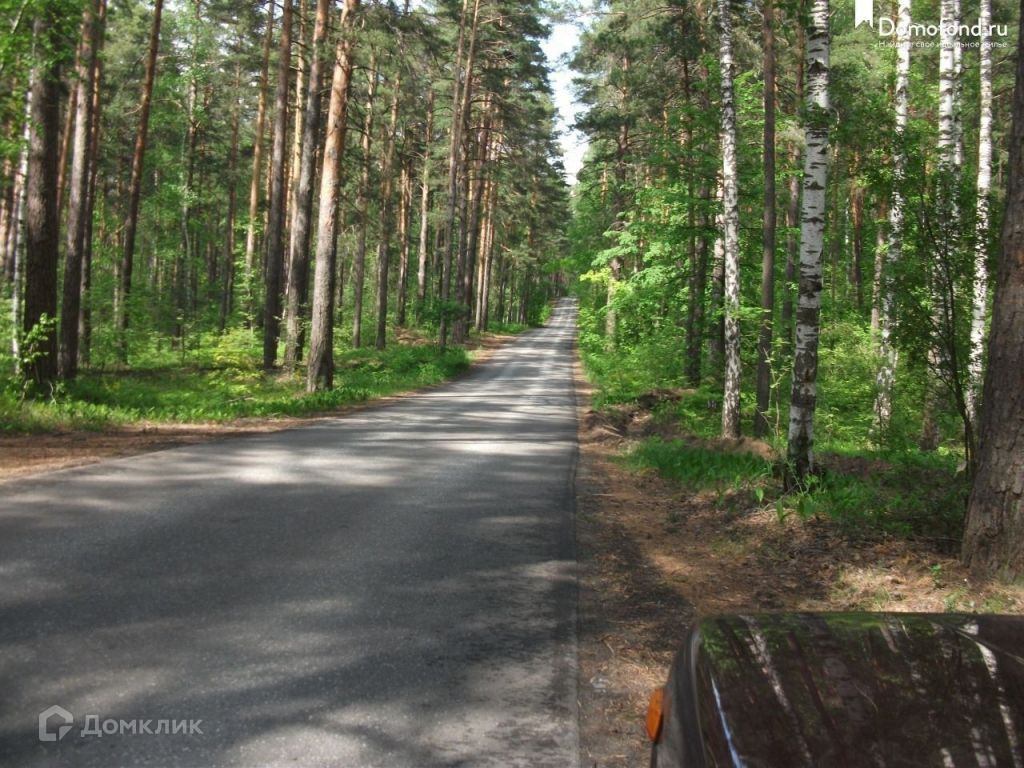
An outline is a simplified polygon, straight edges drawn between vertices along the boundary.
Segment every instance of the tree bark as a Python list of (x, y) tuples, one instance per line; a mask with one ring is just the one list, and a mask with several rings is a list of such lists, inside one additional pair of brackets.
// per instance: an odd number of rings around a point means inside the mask
[(316, 0), (316, 8), (303, 123), (303, 135), (299, 160), (298, 180), (294, 190), (290, 251), (290, 267), (288, 271), (287, 290), (285, 367), (292, 370), (302, 356), (302, 322), (305, 316), (308, 293), (310, 239), (313, 208), (313, 190), (315, 179), (315, 160), (320, 124), (322, 81), (330, 4), (329, 0)]
[(123, 250), (120, 268), (120, 284), (115, 309), (115, 329), (118, 340), (118, 355), (121, 363), (128, 363), (128, 340), (127, 335), (130, 313), (129, 303), (132, 281), (135, 243), (141, 195), (141, 184), (148, 129), (160, 36), (163, 0), (155, 0), (139, 107), (139, 121), (135, 139), (128, 193), (128, 208), (123, 229)]
[[(943, 243), (936, 245), (947, 253), (943, 256), (935, 254), (948, 260), (956, 246), (954, 239), (959, 237), (960, 210), (956, 199), (962, 161), (959, 115), (960, 110), (958, 64), (959, 39), (950, 29), (960, 23), (959, 0), (940, 0), (940, 50), (939, 59), (938, 152), (939, 186), (938, 201)], [(930, 371), (926, 382), (920, 442), (921, 450), (936, 450), (941, 440), (938, 422), (938, 413), (942, 404), (944, 389), (942, 381), (943, 371), (948, 368), (949, 353), (940, 338), (933, 338), (930, 343), (928, 358)], [(951, 307), (947, 299), (939, 264), (933, 264), (931, 279), (932, 303), (932, 319), (939, 336), (943, 335)]]
[(776, 216), (775, 151), (775, 92), (774, 11), (772, 0), (765, 0), (763, 29), (764, 67), (764, 90), (763, 97), (765, 117), (763, 138), (764, 178), (762, 237), (762, 266), (761, 299), (762, 314), (758, 343), (757, 402), (753, 428), (756, 437), (766, 437), (770, 428), (768, 417), (771, 395), (771, 363), (774, 316)]
[[(899, 263), (902, 258), (905, 201), (903, 189), (906, 164), (904, 141), (909, 111), (910, 38), (911, 8), (910, 0), (899, 0), (898, 7), (896, 79), (895, 84), (895, 127), (893, 161), (893, 186), (889, 208), (889, 230), (886, 262), (890, 265)], [(897, 359), (897, 355), (892, 338), (893, 310), (893, 287), (889, 269), (883, 264), (881, 271), (881, 300), (879, 318), (879, 367), (876, 379), (876, 397), (874, 405), (874, 429), (880, 437), (888, 430), (892, 412), (892, 397)]]
[[(304, 138), (304, 121), (306, 114), (306, 98), (308, 91), (306, 81), (308, 64), (306, 56), (308, 6), (306, 0), (299, 0), (295, 15), (295, 23), (298, 27), (297, 31), (293, 28), (293, 42), (295, 78), (294, 93), (292, 147), (288, 163), (288, 184), (286, 190), (286, 207), (285, 220), (289, 230), (294, 221), (295, 211), (294, 205), (296, 200), (295, 194), (299, 179)], [(282, 268), (282, 285), (288, 285), (291, 263), (291, 242), (289, 242), (289, 250), (285, 253)]]
[[(391, 253), (391, 221), (393, 206), (393, 188), (394, 184), (393, 171), (399, 108), (401, 93), (401, 64), (396, 72), (391, 102), (389, 122), (384, 139), (385, 144), (381, 159), (381, 197), (379, 209), (379, 235), (377, 259), (375, 348), (380, 350), (385, 348), (386, 338), (389, 277)], [(402, 60), (404, 51), (400, 33), (398, 48), (398, 62)]]
[(813, 437), (818, 359), (819, 319), (820, 314), (828, 158), (829, 86), (829, 0), (812, 0), (809, 17), (810, 25), (807, 32), (806, 75), (805, 160), (804, 164), (800, 254), (800, 275), (787, 453), (788, 464), (787, 481), (801, 483), (814, 471)]
[(427, 291), (427, 273), (429, 230), (431, 150), (433, 135), (434, 92), (431, 87), (428, 91), (427, 109), (424, 135), (422, 175), (420, 191), (420, 213), (418, 249), (417, 282), (415, 317), (417, 324), (422, 323)]
[(99, 165), (99, 157), (101, 125), (102, 89), (103, 72), (101, 55), (105, 40), (106, 21), (108, 4), (106, 0), (99, 0), (97, 21), (98, 27), (96, 42), (96, 62), (93, 76), (91, 118), (89, 140), (90, 144), (88, 178), (86, 194), (86, 206), (81, 289), (82, 299), (79, 310), (79, 360), (82, 365), (88, 365), (91, 357), (92, 324), (91, 299), (94, 216)]
[(467, 167), (467, 184), (470, 188), (467, 203), (469, 210), (468, 219), (465, 223), (466, 229), (464, 264), (460, 266), (461, 282), (459, 289), (459, 302), (465, 307), (465, 311), (456, 322), (453, 336), (455, 343), (463, 343), (467, 339), (473, 301), (473, 285), (480, 239), (480, 226), (487, 159), (489, 152), (491, 121), (489, 96), (482, 107), (485, 114), (484, 125), (477, 138), (478, 152), (475, 165), (477, 175), (470, 186), (469, 171)]
[[(57, 204), (57, 189), (60, 121), (59, 116), (60, 68), (57, 56), (39, 53), (32, 71), (30, 93), (29, 149), (27, 175), (25, 232), (26, 248), (25, 303), (23, 327), (32, 347), (21, 350), (24, 357), (23, 376), (40, 388), (52, 386), (58, 376), (56, 319), (57, 307), (57, 278), (59, 227)], [(44, 9), (34, 22), (33, 33), (38, 48), (55, 41), (53, 10)]]
[(725, 370), (722, 411), (722, 437), (737, 439), (740, 435), (740, 333), (738, 313), (740, 308), (739, 283), (739, 243), (738, 234), (739, 214), (738, 197), (736, 112), (733, 83), (732, 22), (728, 0), (718, 0), (720, 35), (721, 92), (722, 198), (722, 234), (724, 277), (723, 299)]
[(463, 132), (467, 123), (471, 101), (472, 83), (480, 5), (480, 0), (474, 0), (473, 13), (469, 36), (470, 41), (465, 63), (462, 58), (465, 41), (468, 0), (463, 0), (454, 70), (452, 123), (450, 129), (448, 181), (447, 190), (448, 194), (444, 230), (445, 249), (443, 254), (440, 296), (442, 307), (439, 329), (439, 342), (442, 347), (446, 346), (448, 338), (453, 259), (455, 255), (456, 209), (459, 197), (459, 178), (465, 167)]
[(368, 220), (369, 216), (369, 191), (375, 97), (377, 82), (377, 69), (376, 54), (371, 54), (368, 72), (368, 87), (362, 139), (362, 160), (357, 202), (358, 220), (358, 231), (355, 257), (353, 261), (352, 278), (353, 306), (352, 344), (355, 349), (362, 346), (362, 320), (364, 299)]
[(993, 304), (993, 313), (988, 348), (989, 361), (982, 398), (979, 460), (968, 507), (962, 555), (973, 574), (1019, 579), (1024, 573), (1024, 6), (1021, 2), (1012, 127), (1009, 144), (1008, 186)]
[(981, 30), (979, 37), (980, 77), (980, 113), (979, 124), (974, 261), (973, 297), (968, 370), (967, 409), (971, 421), (975, 426), (978, 422), (983, 366), (988, 286), (987, 266), (989, 237), (993, 115), (992, 101), (993, 95), (991, 37), (988, 32), (988, 27), (991, 22), (991, 0), (980, 0), (979, 26)]
[(863, 312), (864, 306), (863, 273), (863, 211), (864, 189), (861, 185), (855, 182), (850, 190), (850, 212), (852, 229), (853, 253), (850, 274), (850, 281), (854, 288), (854, 296), (858, 311)]
[(333, 384), (334, 285), (336, 262), (336, 250), (342, 166), (347, 125), (347, 112), (352, 68), (350, 30), (360, 0), (345, 0), (341, 13), (340, 34), (335, 51), (319, 196), (318, 225), (310, 339), (306, 386), (308, 392), (331, 388)]
[(83, 9), (81, 31), (81, 45), (75, 79), (76, 105), (66, 238), (61, 313), (59, 357), (59, 371), (62, 378), (69, 380), (77, 376), (79, 362), (79, 314), (82, 298), (82, 273), (84, 242), (88, 212), (87, 204), (90, 161), (93, 90), (93, 79), (95, 75), (98, 26), (98, 8), (96, 0), (88, 0)]
[(232, 111), (231, 128), (231, 136), (229, 148), (227, 176), (228, 190), (228, 203), (225, 229), (223, 259), (223, 279), (218, 326), (220, 333), (224, 332), (232, 308), (235, 278), (236, 219), (237, 213), (237, 176), (241, 102), (241, 66), (236, 66), (235, 82), (236, 96)]
[(412, 159), (404, 156), (401, 167), (398, 224), (399, 250), (399, 266), (398, 291), (396, 313), (396, 325), (402, 327), (406, 325), (407, 319), (408, 289), (410, 242), (409, 234), (411, 219), (412, 195)]
[(265, 31), (262, 54), (262, 62), (259, 85), (253, 152), (252, 171), (249, 194), (245, 252), (245, 309), (249, 326), (252, 327), (255, 310), (255, 282), (257, 243), (257, 227), (259, 216), (261, 177), (263, 158), (263, 144), (265, 131), (268, 75), (273, 29), (273, 3), (269, 3), (267, 13), (267, 26)]
[(290, 70), (292, 25), (292, 0), (283, 0), (277, 80), (275, 99), (275, 120), (270, 179), (271, 187), (266, 244), (264, 317), (263, 340), (263, 367), (267, 370), (274, 368), (276, 362), (280, 323), (281, 303), (280, 285), (283, 256), (286, 182), (286, 153), (288, 97)]

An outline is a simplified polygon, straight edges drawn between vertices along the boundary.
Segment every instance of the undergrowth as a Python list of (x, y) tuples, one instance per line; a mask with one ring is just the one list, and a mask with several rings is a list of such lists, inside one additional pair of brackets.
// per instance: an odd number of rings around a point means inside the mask
[(307, 395), (303, 369), (293, 374), (266, 374), (259, 369), (254, 347), (229, 337), (200, 362), (184, 365), (155, 365), (124, 370), (86, 371), (75, 380), (59, 386), (49, 397), (23, 400), (17, 387), (8, 386), (0, 390), (0, 432), (27, 433), (76, 429), (96, 430), (140, 421), (155, 422), (223, 421), (244, 417), (300, 416), (444, 381), (468, 367), (470, 360), (465, 350), (427, 345), (393, 345), (382, 351), (370, 349), (351, 350), (337, 355), (334, 390)]

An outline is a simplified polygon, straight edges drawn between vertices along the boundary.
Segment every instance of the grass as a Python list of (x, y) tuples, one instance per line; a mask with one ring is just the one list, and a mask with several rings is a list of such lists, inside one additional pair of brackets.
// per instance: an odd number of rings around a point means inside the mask
[(50, 399), (23, 400), (12, 386), (0, 391), (0, 431), (11, 433), (32, 433), (81, 429), (96, 430), (138, 422), (214, 422), (246, 417), (301, 416), (441, 382), (466, 369), (471, 361), (465, 350), (427, 345), (393, 345), (380, 352), (372, 349), (349, 350), (336, 357), (335, 388), (328, 392), (305, 394), (303, 370), (293, 374), (267, 375), (257, 368), (257, 359), (249, 353), (235, 349), (205, 361), (203, 365), (157, 365), (125, 371), (85, 372), (77, 380), (61, 386)]
[(696, 491), (714, 490), (726, 507), (733, 508), (738, 494), (744, 494), (754, 508), (773, 508), (780, 523), (792, 515), (802, 518), (817, 517), (831, 519), (852, 534), (874, 531), (909, 538), (930, 539), (941, 550), (954, 550), (962, 533), (963, 512), (967, 487), (963, 478), (951, 477), (951, 468), (938, 461), (876, 462), (848, 471), (826, 472), (814, 478), (809, 488), (799, 492), (785, 493), (773, 463), (756, 455), (703, 446), (686, 441), (649, 438), (631, 449), (622, 460), (635, 470), (650, 470)]
[(691, 445), (682, 440), (665, 441), (659, 438), (652, 438), (641, 443), (626, 455), (626, 464), (636, 469), (652, 469), (662, 476), (676, 481), (696, 490), (717, 489), (724, 485), (737, 489), (767, 481), (771, 476), (771, 463), (752, 454), (717, 451)]

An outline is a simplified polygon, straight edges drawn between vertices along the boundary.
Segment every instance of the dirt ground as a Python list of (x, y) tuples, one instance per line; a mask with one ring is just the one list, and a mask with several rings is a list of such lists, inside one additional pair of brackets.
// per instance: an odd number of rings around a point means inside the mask
[[(1024, 613), (1024, 589), (969, 582), (965, 571), (953, 557), (936, 552), (934, 546), (886, 537), (851, 540), (827, 520), (790, 518), (780, 525), (773, 510), (738, 503), (719, 508), (722, 499), (713, 493), (695, 493), (652, 474), (632, 472), (615, 459), (635, 441), (652, 434), (666, 435), (666, 426), (653, 423), (642, 404), (624, 419), (595, 413), (590, 407), (590, 390), (577, 367), (580, 457), (577, 472), (577, 538), (580, 580), (580, 691), (581, 741), (585, 768), (621, 768), (646, 765), (650, 757), (643, 720), (651, 691), (662, 683), (688, 624), (701, 616), (730, 612), (756, 612), (788, 610), (982, 611)], [(747, 439), (732, 448), (764, 454), (768, 446)]]
[[(56, 433), (0, 435), (0, 482), (39, 473), (94, 463), (103, 460), (215, 440), (287, 429), (310, 423), (317, 417), (336, 416), (373, 405), (378, 405), (405, 397), (412, 393), (402, 393), (363, 403), (352, 404), (329, 412), (300, 417), (242, 418), (226, 422), (182, 423), (140, 423), (98, 431), (72, 431)], [(463, 346), (472, 354), (473, 366), (487, 360), (495, 351), (516, 336), (505, 334), (482, 334)], [(410, 336), (404, 343), (423, 343), (422, 338)]]

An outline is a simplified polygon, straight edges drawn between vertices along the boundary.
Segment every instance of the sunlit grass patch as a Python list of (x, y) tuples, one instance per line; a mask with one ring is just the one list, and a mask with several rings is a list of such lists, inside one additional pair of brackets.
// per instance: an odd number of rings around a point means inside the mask
[(328, 392), (306, 394), (304, 370), (293, 374), (263, 373), (244, 356), (234, 356), (210, 367), (161, 366), (124, 371), (84, 372), (78, 379), (58, 387), (50, 398), (22, 401), (16, 390), (10, 387), (0, 397), (0, 430), (8, 432), (34, 432), (105, 428), (137, 422), (174, 422), (223, 421), (246, 417), (301, 416), (441, 382), (466, 369), (470, 361), (465, 350), (427, 345), (394, 345), (384, 350), (362, 349), (343, 352), (336, 360), (335, 388)]

